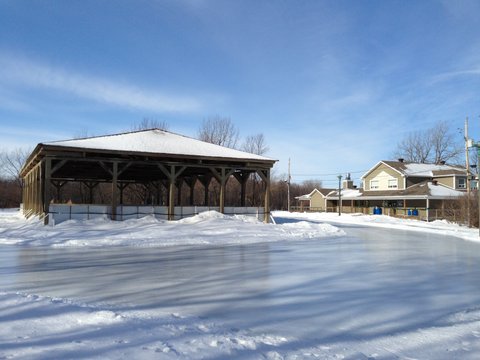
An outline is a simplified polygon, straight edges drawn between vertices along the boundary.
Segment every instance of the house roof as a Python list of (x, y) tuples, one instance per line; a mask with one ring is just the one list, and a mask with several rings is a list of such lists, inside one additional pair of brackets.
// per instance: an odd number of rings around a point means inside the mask
[(144, 130), (94, 137), (42, 143), (41, 145), (70, 148), (115, 151), (138, 153), (152, 153), (172, 155), (179, 155), (235, 159), (248, 160), (275, 161), (275, 160), (262, 156), (233, 149), (209, 143), (185, 136), (158, 129)]
[(427, 178), (447, 176), (460, 175), (466, 175), (466, 169), (460, 166), (436, 164), (425, 164), (409, 162), (399, 161), (389, 161), (383, 160), (378, 163), (366, 173), (362, 177), (362, 179), (366, 177), (375, 169), (380, 165), (384, 164), (389, 167), (396, 171), (403, 176), (408, 177), (422, 177)]
[[(435, 184), (430, 181), (424, 181), (422, 182), (411, 186), (403, 190), (371, 191), (356, 190), (344, 191), (342, 189), (342, 198), (346, 200), (347, 199), (358, 200), (365, 199), (365, 200), (397, 198), (429, 198), (434, 199), (457, 198), (465, 194), (464, 192), (452, 189), (440, 183)], [(334, 199), (338, 199), (338, 191), (337, 191), (328, 197)]]
[(311, 193), (295, 197), (295, 199), (300, 200), (310, 200), (314, 194), (314, 193), (318, 192), (319, 193), (324, 197), (325, 197), (330, 193), (336, 189), (328, 188), (323, 188), (319, 189), (315, 188)]

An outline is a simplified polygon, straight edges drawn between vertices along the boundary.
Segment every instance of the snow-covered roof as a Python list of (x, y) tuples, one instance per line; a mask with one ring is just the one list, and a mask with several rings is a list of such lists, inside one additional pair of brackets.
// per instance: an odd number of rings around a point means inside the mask
[[(434, 183), (431, 181), (425, 181), (418, 184), (413, 185), (404, 190), (366, 191), (362, 189), (342, 189), (341, 195), (344, 200), (351, 199), (353, 200), (358, 199), (382, 199), (405, 198), (415, 198), (419, 199), (432, 198), (440, 199), (453, 198), (457, 198), (463, 196), (465, 192), (456, 190), (439, 183)], [(329, 194), (326, 198), (334, 199), (338, 199), (338, 189)]]
[[(342, 189), (341, 192), (341, 197), (344, 199), (350, 198), (354, 198), (361, 197), (362, 195), (362, 191), (359, 189)], [(329, 194), (328, 194), (327, 198), (338, 198), (338, 190), (334, 191), (333, 191)]]
[(429, 177), (440, 175), (441, 172), (443, 175), (450, 174), (455, 174), (462, 170), (458, 167), (448, 165), (432, 164), (407, 163), (406, 163), (403, 171), (406, 175), (410, 176)]
[(387, 161), (383, 160), (380, 161), (362, 176), (362, 179), (366, 178), (368, 175), (380, 165), (383, 164), (393, 169), (403, 176), (412, 177), (423, 177), (427, 178), (458, 175), (466, 175), (466, 171), (464, 167), (444, 164), (431, 164), (415, 163), (400, 161)]
[(295, 197), (295, 199), (300, 200), (310, 200), (312, 197), (316, 192), (320, 193), (323, 197), (325, 197), (331, 192), (335, 190), (333, 189), (323, 188), (319, 189), (315, 188), (315, 189), (311, 191), (311, 193)]
[(138, 153), (148, 153), (202, 157), (222, 158), (246, 160), (271, 161), (276, 161), (270, 158), (225, 147), (205, 142), (189, 137), (158, 129), (150, 129), (146, 130), (102, 136), (42, 143), (42, 145), (84, 149), (89, 149), (107, 151), (116, 151)]
[(460, 191), (449, 188), (441, 184), (436, 185), (431, 182), (427, 182), (428, 186), (429, 194), (432, 197), (451, 198), (455, 198), (460, 197), (465, 195), (465, 192)]

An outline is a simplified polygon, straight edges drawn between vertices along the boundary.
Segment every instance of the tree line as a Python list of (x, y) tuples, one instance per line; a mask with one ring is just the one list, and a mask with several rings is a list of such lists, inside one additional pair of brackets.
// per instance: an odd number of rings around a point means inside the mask
[[(439, 122), (428, 130), (411, 132), (400, 140), (393, 155), (406, 161), (422, 163), (439, 163), (444, 161), (448, 163), (460, 164), (463, 150), (456, 136), (446, 122)], [(199, 140), (259, 155), (268, 156), (269, 147), (263, 133), (248, 135), (242, 140), (238, 129), (230, 118), (217, 115), (204, 119), (199, 127), (196, 136)], [(17, 149), (9, 151), (0, 151), (0, 208), (18, 207), (21, 202), (22, 190), (22, 180), (19, 175), (20, 169), (30, 153), (29, 149)], [(290, 184), (290, 200), (293, 205), (295, 197), (310, 193), (313, 189), (322, 187), (321, 180), (309, 180), (299, 183), (294, 182), (287, 184), (287, 174), (277, 174), (274, 167), (271, 176), (271, 208), (275, 210), (286, 210), (288, 202), (287, 195)], [(61, 193), (57, 194), (57, 200), (61, 202), (86, 203), (110, 203), (110, 184), (99, 184), (95, 186), (87, 183), (67, 183), (61, 189)], [(167, 194), (160, 183), (150, 183), (129, 185), (124, 193), (124, 204), (164, 205), (167, 201)], [(247, 183), (246, 206), (262, 206), (264, 198), (264, 184), (256, 174), (252, 174)], [(225, 198), (227, 206), (240, 206), (240, 184), (234, 178), (227, 182)], [(169, 130), (169, 123), (150, 119), (144, 119), (132, 126), (131, 130), (142, 130), (154, 128)], [(209, 188), (209, 203), (214, 206), (218, 204), (220, 185), (213, 179)], [(189, 205), (190, 189), (185, 185), (180, 187), (177, 199), (179, 205)], [(198, 181), (194, 190), (194, 204), (203, 205), (204, 197), (203, 186)], [(84, 132), (76, 137), (86, 137), (88, 133)]]

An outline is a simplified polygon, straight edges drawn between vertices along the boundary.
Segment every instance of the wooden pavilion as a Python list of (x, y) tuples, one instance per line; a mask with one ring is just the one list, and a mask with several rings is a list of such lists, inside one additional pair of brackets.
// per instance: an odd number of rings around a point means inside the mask
[(114, 220), (119, 220), (118, 213), (123, 202), (123, 192), (130, 184), (154, 182), (161, 183), (167, 192), (166, 219), (175, 220), (175, 190), (185, 183), (190, 187), (190, 201), (193, 206), (193, 189), (198, 180), (205, 188), (205, 201), (203, 205), (207, 206), (209, 184), (213, 178), (217, 180), (220, 188), (218, 203), (218, 210), (223, 214), (225, 209), (225, 192), (227, 181), (233, 177), (241, 184), (240, 199), (241, 206), (245, 208), (246, 184), (251, 174), (258, 174), (264, 184), (264, 220), (268, 222), (270, 214), (269, 206), (270, 198), (270, 171), (277, 160), (216, 145), (159, 129), (145, 130), (95, 137), (43, 143), (38, 144), (22, 168), (21, 175), (24, 181), (23, 198), (23, 211), (25, 216), (38, 215), (48, 222), (54, 200), (53, 194), (55, 188), (59, 191), (67, 182), (82, 182), (91, 190), (101, 183), (111, 183), (111, 201), (106, 212)]

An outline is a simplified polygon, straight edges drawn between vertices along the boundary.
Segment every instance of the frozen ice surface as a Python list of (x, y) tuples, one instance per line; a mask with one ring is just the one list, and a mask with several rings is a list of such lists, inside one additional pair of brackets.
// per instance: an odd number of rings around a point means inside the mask
[[(355, 225), (353, 217), (350, 224), (335, 224), (345, 232), (345, 236), (333, 236), (240, 244), (174, 245), (166, 247), (67, 247), (6, 245), (0, 246), (0, 357), (26, 358), (69, 357), (110, 358), (225, 359), (477, 359), (480, 353), (480, 244), (430, 231), (413, 231), (393, 224), (388, 228)], [(318, 219), (277, 217), (277, 222), (298, 230), (314, 226)]]

